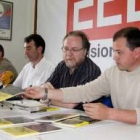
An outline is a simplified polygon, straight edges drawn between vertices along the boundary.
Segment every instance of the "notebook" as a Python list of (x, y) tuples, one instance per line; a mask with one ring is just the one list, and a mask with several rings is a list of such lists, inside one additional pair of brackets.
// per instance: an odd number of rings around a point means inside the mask
[(24, 117), (10, 117), (6, 118), (1, 118), (0, 121), (0, 128), (11, 126), (16, 125), (25, 124), (34, 123), (34, 121), (35, 120)]
[(61, 129), (61, 128), (54, 126), (49, 123), (39, 123), (35, 124), (31, 124), (27, 126), (20, 126), (12, 127), (2, 128), (1, 130), (5, 133), (11, 136), (16, 137), (23, 137), (27, 136), (36, 135), (47, 133), (50, 133), (55, 132)]
[(78, 114), (70, 114), (62, 113), (60, 114), (56, 114), (50, 115), (36, 119), (35, 121), (40, 122), (56, 122), (70, 118), (72, 118), (80, 115)]
[(87, 116), (83, 116), (81, 115), (79, 116), (75, 116), (77, 117), (70, 118), (56, 122), (54, 123), (57, 125), (59, 125), (71, 127), (75, 128), (84, 126), (88, 125), (92, 123), (94, 123), (100, 120), (96, 120), (91, 118)]
[(13, 86), (14, 85), (9, 85), (9, 86), (2, 89), (0, 89), (0, 102), (3, 101), (4, 101), (11, 98), (12, 99), (14, 97), (20, 97), (20, 95), (22, 95), (24, 91), (24, 90), (21, 89), (21, 88)]

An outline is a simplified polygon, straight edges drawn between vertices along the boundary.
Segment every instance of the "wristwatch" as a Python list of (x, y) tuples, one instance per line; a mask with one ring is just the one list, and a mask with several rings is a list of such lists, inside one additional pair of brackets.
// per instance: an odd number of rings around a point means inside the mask
[(40, 100), (41, 103), (46, 104), (48, 105), (46, 106), (50, 106), (50, 99), (48, 99), (48, 90), (49, 89), (45, 88), (45, 96), (41, 99)]
[(41, 99), (43, 100), (47, 100), (48, 96), (48, 90), (49, 89), (45, 88), (45, 96)]

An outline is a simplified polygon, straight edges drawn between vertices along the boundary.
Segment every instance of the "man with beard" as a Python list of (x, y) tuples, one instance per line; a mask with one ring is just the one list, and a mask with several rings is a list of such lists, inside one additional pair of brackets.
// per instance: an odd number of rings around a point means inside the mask
[[(63, 42), (62, 51), (63, 55), (63, 59), (57, 66), (45, 85), (48, 88), (52, 88), (50, 89), (56, 88), (56, 89), (64, 87), (69, 87), (74, 86), (83, 85), (97, 78), (101, 73), (100, 69), (91, 59), (87, 57), (90, 47), (90, 43), (87, 36), (81, 31), (72, 31), (65, 35), (62, 44)], [(51, 104), (58, 106), (83, 110), (83, 106), (82, 103), (74, 104), (67, 104), (60, 102), (52, 100), (51, 99)], [(99, 99), (94, 102), (99, 102), (103, 100), (103, 98)]]

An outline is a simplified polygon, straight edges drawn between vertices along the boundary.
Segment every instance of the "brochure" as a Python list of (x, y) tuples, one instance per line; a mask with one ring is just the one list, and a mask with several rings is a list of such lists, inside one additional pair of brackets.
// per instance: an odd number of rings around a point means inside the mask
[(22, 100), (16, 100), (8, 101), (4, 101), (3, 104), (6, 104), (8, 106), (12, 106), (16, 107), (21, 110), (27, 111), (31, 113), (45, 112), (50, 111), (56, 111), (60, 109), (58, 107), (54, 107), (52, 106), (48, 107), (47, 105), (43, 104), (38, 101), (34, 100), (24, 99)]
[(0, 128), (7, 127), (15, 125), (26, 124), (30, 123), (34, 123), (34, 120), (32, 119), (27, 118), (23, 117), (10, 117), (8, 118), (1, 118), (0, 121)]
[(11, 135), (15, 137), (23, 137), (33, 135), (37, 135), (47, 133), (55, 132), (61, 129), (61, 128), (54, 126), (49, 123), (39, 123), (35, 124), (31, 124), (27, 126), (17, 126), (19, 127), (15, 126), (15, 127), (2, 128), (2, 131), (6, 133), (7, 134)]
[(23, 90), (21, 88), (13, 86), (14, 85), (10, 85), (2, 89), (0, 89), (0, 102), (3, 101), (8, 100), (6, 99), (13, 98), (15, 96), (21, 96), (19, 95), (23, 94)]
[(99, 121), (100, 120), (96, 120), (91, 118), (87, 116), (83, 116), (81, 115), (76, 117), (75, 117), (63, 120), (56, 122), (54, 123), (57, 125), (61, 125), (75, 128), (80, 127), (91, 124), (92, 123)]
[(66, 114), (63, 113), (59, 114), (55, 114), (43, 117), (37, 119), (34, 121), (41, 122), (55, 122), (63, 120), (70, 118), (72, 118), (80, 115), (78, 114)]

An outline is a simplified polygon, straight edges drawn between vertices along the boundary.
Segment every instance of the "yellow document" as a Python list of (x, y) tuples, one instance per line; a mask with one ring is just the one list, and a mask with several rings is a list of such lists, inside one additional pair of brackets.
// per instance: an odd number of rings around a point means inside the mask
[(33, 120), (28, 118), (22, 117), (10, 117), (12, 118), (8, 117), (10, 118), (4, 118), (0, 119), (0, 128), (7, 127), (14, 125), (27, 124), (32, 123), (35, 121)]
[(58, 113), (60, 114), (55, 114), (47, 116), (42, 117), (35, 120), (35, 121), (40, 122), (55, 122), (63, 120), (70, 118), (72, 118), (80, 115), (78, 114), (70, 114), (62, 113)]
[(16, 127), (18, 126), (12, 127), (2, 128), (1, 130), (5, 132), (7, 134), (11, 135), (15, 137), (23, 137), (31, 135), (36, 135), (40, 134), (47, 133), (55, 132), (61, 129), (61, 128), (54, 126), (48, 123), (34, 123), (36, 124), (32, 124), (25, 126), (20, 126)]
[(46, 111), (58, 111), (60, 109), (57, 107), (48, 107), (47, 106)]
[(54, 124), (61, 125), (70, 127), (74, 127), (73, 128), (85, 126), (98, 121), (100, 120), (94, 120), (86, 116), (80, 116), (82, 115), (75, 117), (63, 120), (57, 122)]
[(0, 119), (0, 128), (2, 126), (9, 125), (13, 124), (13, 123), (4, 119)]
[(8, 128), (3, 128), (2, 130), (14, 136), (14, 137), (18, 137), (32, 135), (38, 134), (40, 133), (36, 131), (25, 127), (10, 127)]
[(1, 92), (0, 93), (0, 102), (12, 97), (13, 95), (7, 93)]

